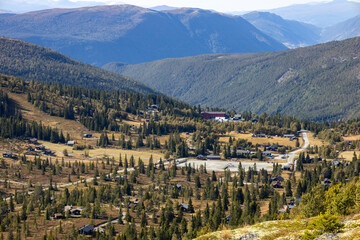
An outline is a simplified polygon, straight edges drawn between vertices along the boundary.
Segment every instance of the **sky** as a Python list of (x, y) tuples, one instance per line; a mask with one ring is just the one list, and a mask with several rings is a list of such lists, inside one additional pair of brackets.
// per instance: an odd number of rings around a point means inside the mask
[[(13, 12), (23, 12), (43, 9), (52, 8), (67, 8), (98, 5), (117, 4), (130, 4), (145, 7), (152, 7), (162, 5), (166, 5), (176, 7), (191, 7), (215, 10), (221, 12), (228, 12), (260, 10), (276, 8), (295, 4), (299, 4), (313, 2), (326, 2), (326, 0), (254, 0), (248, 1), (250, 0), (0, 0), (0, 9), (5, 10), (9, 10)], [(354, 1), (360, 2), (360, 0), (351, 0)]]

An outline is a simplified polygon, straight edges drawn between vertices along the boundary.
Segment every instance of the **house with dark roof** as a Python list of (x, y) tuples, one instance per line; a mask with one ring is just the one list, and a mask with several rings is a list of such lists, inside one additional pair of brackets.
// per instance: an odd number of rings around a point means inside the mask
[(34, 145), (38, 144), (38, 142), (37, 138), (30, 138), (28, 141), (29, 144), (36, 144)]
[(188, 204), (184, 203), (180, 203), (179, 205), (180, 209), (184, 212), (188, 212), (189, 210)]
[(91, 225), (85, 225), (87, 226), (82, 226), (84, 227), (80, 228), (78, 232), (79, 232), (79, 234), (89, 235), (93, 234), (94, 230), (94, 227)]
[(270, 151), (277, 151), (278, 147), (278, 146), (274, 144), (269, 146), (266, 148)]
[(91, 133), (87, 133), (83, 135), (83, 138), (92, 138), (93, 137)]
[(3, 157), (6, 158), (12, 158), (13, 156), (12, 152), (5, 152), (7, 153), (3, 153)]
[(272, 182), (276, 181), (283, 182), (284, 180), (284, 178), (280, 176), (275, 176), (277, 177), (273, 177), (269, 180)]
[(283, 165), (281, 169), (285, 171), (291, 171), (291, 166), (289, 165), (285, 165), (284, 167)]

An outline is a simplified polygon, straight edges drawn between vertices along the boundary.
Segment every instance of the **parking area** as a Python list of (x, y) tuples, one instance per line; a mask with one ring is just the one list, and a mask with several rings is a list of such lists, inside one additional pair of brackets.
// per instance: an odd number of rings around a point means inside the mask
[[(228, 169), (231, 171), (236, 171), (238, 170), (239, 162), (235, 161), (211, 160), (198, 160), (192, 159), (186, 161), (179, 164), (177, 165), (180, 167), (185, 167), (185, 164), (187, 164), (195, 167), (196, 168), (201, 166), (202, 165), (206, 166), (207, 171), (223, 171), (224, 169)], [(249, 167), (254, 168), (254, 164), (256, 163), (256, 167), (258, 171), (259, 170), (263, 168), (271, 171), (273, 167), (273, 163), (261, 162), (245, 161), (241, 161), (242, 166), (247, 172), (249, 168)]]

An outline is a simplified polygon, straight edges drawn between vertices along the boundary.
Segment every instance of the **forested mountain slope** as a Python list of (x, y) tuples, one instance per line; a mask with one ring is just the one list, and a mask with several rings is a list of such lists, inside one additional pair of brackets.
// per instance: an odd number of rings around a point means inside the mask
[(55, 51), (19, 40), (2, 37), (0, 40), (0, 73), (16, 76), (24, 79), (37, 80), (42, 82), (55, 83), (59, 83), (80, 86), (90, 88), (113, 90), (124, 90), (142, 93), (157, 93), (159, 92), (147, 86), (128, 77), (123, 76), (89, 65), (71, 59)]
[(116, 63), (108, 64), (104, 68), (135, 78), (164, 92), (192, 104), (200, 104), (215, 107), (221, 107), (243, 111), (252, 111), (256, 113), (278, 113), (316, 120), (328, 120), (347, 119), (360, 116), (359, 96), (360, 84), (360, 38), (353, 38), (347, 40), (322, 44), (309, 47), (270, 53), (224, 54), (203, 55), (178, 59), (168, 59), (135, 65), (125, 65)]
[(71, 9), (52, 9), (13, 15), (0, 15), (0, 35), (20, 39), (53, 49), (81, 61), (99, 66), (114, 61), (119, 61), (129, 63), (137, 63), (171, 57), (182, 57), (208, 53), (262, 52), (287, 49), (285, 46), (263, 33), (239, 16), (232, 16), (199, 9), (177, 9), (163, 12), (129, 5), (114, 5), (110, 6), (101, 6)]

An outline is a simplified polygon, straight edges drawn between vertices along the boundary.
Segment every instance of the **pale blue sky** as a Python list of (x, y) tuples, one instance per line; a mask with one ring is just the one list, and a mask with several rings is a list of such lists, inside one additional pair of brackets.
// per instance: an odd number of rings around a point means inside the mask
[[(120, 4), (125, 3), (145, 7), (152, 7), (161, 5), (165, 5), (177, 7), (191, 7), (207, 9), (211, 9), (222, 12), (246, 11), (257, 10), (271, 9), (295, 4), (299, 4), (313, 2), (327, 2), (323, 0), (0, 0), (0, 9), (10, 10), (16, 12), (20, 12), (50, 8), (67, 8), (97, 5), (112, 4)], [(360, 2), (360, 0), (352, 0), (355, 1)]]

